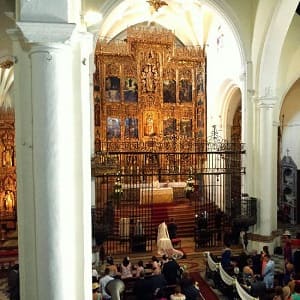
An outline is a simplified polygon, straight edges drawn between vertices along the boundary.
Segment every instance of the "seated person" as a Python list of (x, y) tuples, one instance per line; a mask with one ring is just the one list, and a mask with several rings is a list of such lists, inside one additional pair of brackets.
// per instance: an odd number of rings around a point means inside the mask
[(180, 285), (176, 285), (175, 289), (174, 294), (171, 294), (170, 296), (170, 300), (185, 300), (186, 298), (186, 296), (185, 295), (181, 293), (181, 289)]
[(161, 274), (161, 265), (159, 261), (156, 256), (152, 256), (152, 267), (153, 273), (151, 274), (156, 275)]
[(92, 300), (98, 300), (102, 299), (102, 296), (100, 292), (99, 291), (99, 287), (100, 287), (98, 282), (94, 282), (92, 285)]
[(138, 262), (138, 263), (136, 267), (136, 277), (140, 277), (141, 272), (145, 272), (144, 265), (143, 266), (143, 261), (141, 260), (139, 261)]
[(129, 257), (125, 257), (123, 260), (122, 264), (121, 265), (121, 279), (123, 279), (133, 277), (132, 272), (132, 265), (130, 261)]
[(103, 299), (111, 299), (110, 295), (107, 294), (106, 289), (106, 285), (111, 281), (115, 279), (110, 275), (110, 270), (107, 268), (105, 268), (104, 275), (105, 276), (101, 277), (99, 282), (100, 284), (101, 292), (103, 296)]
[(164, 265), (162, 271), (163, 275), (164, 275), (166, 280), (169, 285), (176, 284), (178, 279), (180, 275), (180, 267), (176, 260), (171, 257)]
[(230, 245), (227, 241), (225, 244), (225, 247), (222, 253), (221, 258), (221, 264), (225, 271), (227, 271), (230, 275), (233, 271), (233, 269), (236, 264), (232, 261), (232, 252), (230, 248)]
[(180, 284), (183, 294), (187, 296), (185, 297), (190, 300), (200, 300), (199, 284), (198, 283), (194, 278), (190, 277), (189, 273), (187, 272), (183, 272), (182, 277), (180, 281)]
[(110, 275), (114, 277), (118, 274), (117, 266), (114, 263), (114, 261), (112, 257), (110, 256), (108, 256), (107, 259), (107, 266), (106, 266), (110, 271)]
[(140, 300), (152, 300), (153, 298), (153, 292), (152, 294), (153, 287), (152, 280), (148, 279), (150, 278), (145, 278), (145, 273), (142, 271), (140, 274), (139, 278), (135, 281), (135, 284), (133, 290), (135, 298), (135, 299)]

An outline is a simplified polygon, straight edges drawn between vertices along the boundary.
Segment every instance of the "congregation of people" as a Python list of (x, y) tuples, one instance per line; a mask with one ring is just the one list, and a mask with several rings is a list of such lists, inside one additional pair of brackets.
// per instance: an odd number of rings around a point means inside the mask
[[(133, 263), (129, 257), (124, 257), (122, 263), (116, 264), (111, 256), (107, 257), (106, 264), (102, 265), (102, 272), (97, 271), (96, 267), (93, 268), (93, 300), (108, 299), (114, 300), (121, 299), (127, 293), (126, 299), (147, 300), (200, 300), (200, 293), (198, 284), (178, 263), (175, 258), (164, 255), (159, 259), (154, 255), (146, 262), (140, 260)], [(116, 296), (112, 295), (112, 290), (115, 292)]]
[[(249, 252), (247, 251), (237, 256), (233, 256), (230, 243), (225, 242), (225, 247), (220, 258), (220, 262), (223, 268), (228, 274), (237, 279), (242, 287), (247, 291), (250, 296), (257, 297), (261, 300), (300, 300), (300, 248), (292, 247), (291, 240), (291, 235), (289, 231), (285, 231), (282, 238), (282, 245), (275, 248), (271, 254), (267, 245), (264, 245), (260, 254), (257, 250)], [(224, 287), (224, 293), (230, 297), (234, 297), (232, 289), (228, 289), (228, 287)], [(220, 284), (220, 280), (217, 284)]]
[[(102, 262), (102, 270), (99, 274), (94, 268), (93, 273), (93, 300), (105, 299), (120, 300), (118, 299), (155, 300), (195, 300), (202, 299), (198, 282), (185, 270), (180, 267), (177, 254), (176, 250), (170, 246), (168, 241), (177, 237), (177, 225), (173, 218), (167, 226), (165, 222), (161, 223), (158, 229), (158, 251), (160, 257), (153, 256), (147, 261), (140, 260), (133, 262), (126, 256), (121, 263), (115, 264), (111, 256), (107, 256), (106, 263)], [(277, 247), (270, 253), (268, 245), (263, 246), (261, 250), (247, 250), (248, 240), (247, 233), (243, 231), (240, 237), (243, 245), (243, 252), (237, 256), (233, 256), (231, 247), (233, 239), (222, 232), (221, 226), (219, 226), (218, 241), (223, 235), (224, 248), (220, 258), (220, 262), (223, 268), (228, 274), (237, 279), (250, 296), (257, 297), (261, 300), (300, 300), (300, 247), (296, 249), (292, 247), (290, 232), (286, 231), (282, 237), (282, 245)], [(214, 277), (215, 286), (229, 299), (235, 299), (236, 291), (222, 283), (221, 275)], [(206, 227), (207, 217), (200, 214), (196, 224)], [(165, 248), (160, 246), (168, 245)], [(163, 243), (159, 243), (161, 238)]]

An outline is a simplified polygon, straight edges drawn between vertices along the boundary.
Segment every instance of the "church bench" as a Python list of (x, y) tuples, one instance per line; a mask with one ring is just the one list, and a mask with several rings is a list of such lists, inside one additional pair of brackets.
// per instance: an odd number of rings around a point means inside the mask
[(179, 238), (174, 238), (172, 239), (171, 240), (171, 241), (173, 245), (174, 248), (178, 247), (181, 248), (181, 239)]

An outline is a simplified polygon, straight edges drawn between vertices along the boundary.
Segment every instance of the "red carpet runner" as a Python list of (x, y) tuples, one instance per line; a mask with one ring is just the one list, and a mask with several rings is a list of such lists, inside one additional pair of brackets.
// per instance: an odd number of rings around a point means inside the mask
[(200, 291), (202, 295), (205, 300), (217, 300), (219, 299), (217, 295), (215, 294), (211, 288), (204, 280), (200, 275), (199, 272), (191, 272), (190, 274), (192, 278), (194, 278), (197, 282), (198, 280)]

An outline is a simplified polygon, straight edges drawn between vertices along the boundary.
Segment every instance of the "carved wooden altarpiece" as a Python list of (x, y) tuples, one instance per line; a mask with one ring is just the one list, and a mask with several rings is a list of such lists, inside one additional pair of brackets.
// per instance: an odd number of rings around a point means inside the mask
[[(116, 41), (98, 40), (95, 56), (96, 71), (94, 75), (94, 110), (95, 132), (95, 153), (138, 151), (165, 152), (170, 151), (175, 152), (196, 151), (192, 148), (198, 140), (206, 140), (206, 59), (204, 51), (201, 47), (192, 47), (182, 46), (171, 31), (159, 28), (138, 26), (128, 28), (126, 40)], [(122, 161), (118, 168), (122, 168)]]
[(15, 143), (15, 137), (14, 114), (13, 110), (6, 110), (0, 108), (0, 156), (1, 154), (0, 166), (0, 225), (9, 228), (14, 228), (16, 225), (16, 166)]

